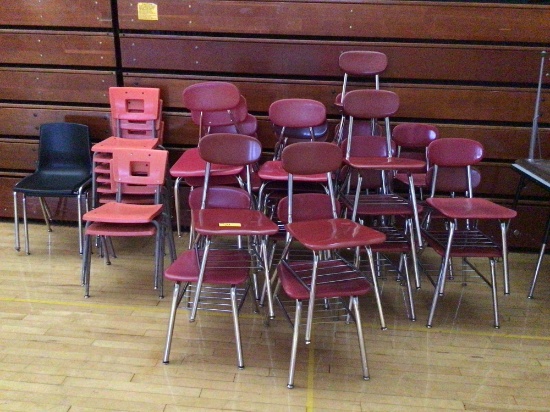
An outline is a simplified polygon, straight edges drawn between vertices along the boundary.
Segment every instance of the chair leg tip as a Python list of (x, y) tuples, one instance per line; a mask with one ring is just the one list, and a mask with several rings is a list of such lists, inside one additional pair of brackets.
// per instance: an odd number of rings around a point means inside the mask
[(294, 384), (287, 384), (287, 388), (289, 389), (293, 389), (294, 388)]
[(169, 363), (169, 360), (163, 360), (163, 364), (166, 365), (170, 364)]
[(366, 375), (368, 376), (363, 376), (363, 380), (368, 381), (370, 380), (370, 376)]

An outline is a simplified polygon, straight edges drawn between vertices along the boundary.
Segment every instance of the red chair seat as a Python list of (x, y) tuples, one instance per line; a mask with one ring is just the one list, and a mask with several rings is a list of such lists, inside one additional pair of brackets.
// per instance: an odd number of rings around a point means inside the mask
[(482, 198), (430, 198), (426, 200), (427, 204), (441, 212), (445, 216), (452, 219), (511, 219), (517, 216), (516, 211)]
[[(204, 275), (204, 283), (208, 283), (224, 285), (235, 285), (243, 283), (248, 279), (250, 268), (250, 256), (247, 250), (209, 250), (207, 265)], [(166, 279), (176, 282), (197, 282), (200, 274), (199, 261), (199, 257), (202, 257), (202, 250), (198, 254), (196, 250), (192, 249), (184, 252), (167, 268), (164, 275)]]
[(99, 208), (94, 209), (86, 213), (83, 217), (83, 221), (90, 221), (106, 223), (113, 223), (122, 224), (126, 223), (131, 224), (136, 224), (149, 223), (162, 212), (162, 204), (156, 204), (147, 205), (141, 204), (129, 204), (123, 203), (111, 202), (103, 205)]
[(131, 224), (125, 225), (121, 224), (99, 223), (91, 223), (86, 229), (86, 234), (90, 236), (133, 237), (137, 237), (154, 236), (156, 232), (156, 227), (152, 224)]
[[(340, 261), (332, 261), (319, 261), (317, 272), (317, 279), (315, 293), (316, 298), (320, 299), (338, 297), (362, 296), (370, 292), (372, 287), (365, 277), (358, 272), (354, 271), (340, 271), (336, 269), (344, 264)], [(278, 274), (283, 285), (285, 292), (290, 298), (298, 300), (306, 300), (310, 298), (310, 291), (308, 285), (311, 283), (312, 261), (298, 261), (285, 264), (278, 265)], [(304, 273), (304, 277), (299, 275)]]
[(351, 248), (359, 246), (366, 246), (386, 241), (386, 236), (384, 234), (365, 226), (360, 225), (348, 219), (338, 218), (333, 219), (329, 219), (310, 221), (300, 221), (287, 224), (286, 229), (293, 237), (309, 249), (316, 251), (346, 248)]
[(232, 209), (200, 209), (191, 211), (194, 227), (197, 233), (204, 235), (212, 235), (221, 236), (226, 235), (237, 236), (272, 235), (278, 233), (278, 226), (262, 212), (254, 210)]
[[(198, 148), (191, 148), (193, 149), (186, 150), (174, 164), (170, 169), (170, 173), (172, 177), (179, 178), (199, 177), (204, 178), (204, 174), (206, 162), (200, 157)], [(231, 166), (215, 164), (211, 164), (211, 172), (212, 176), (233, 176), (241, 172), (243, 168), (242, 166)]]

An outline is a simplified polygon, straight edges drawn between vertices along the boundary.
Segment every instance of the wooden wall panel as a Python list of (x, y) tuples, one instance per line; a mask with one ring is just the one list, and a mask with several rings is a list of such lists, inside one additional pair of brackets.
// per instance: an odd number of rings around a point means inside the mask
[(35, 170), (38, 157), (38, 142), (35, 140), (20, 140), (0, 139), (0, 153), (3, 153), (0, 157), (0, 170), (4, 170), (8, 169), (12, 171), (31, 171)]
[(44, 123), (55, 122), (72, 122), (85, 124), (89, 126), (91, 135), (94, 141), (102, 140), (110, 136), (110, 130), (108, 109), (101, 109), (89, 107), (53, 106), (37, 106), (5, 104), (0, 104), (0, 135), (6, 138), (26, 136), (38, 138), (40, 125)]
[[(474, 45), (361, 42), (348, 42), (323, 40), (299, 41), (286, 39), (212, 38), (193, 36), (170, 36), (130, 34), (123, 34), (121, 38), (122, 62), (125, 68), (191, 72), (219, 73), (227, 75), (300, 76), (341, 78), (342, 73), (338, 65), (338, 58), (342, 52), (350, 50), (371, 50), (385, 53), (388, 57), (388, 67), (380, 78), (384, 79), (413, 81), (420, 80), (431, 83), (439, 81), (451, 82), (534, 83), (538, 80), (541, 47), (517, 47), (497, 45)], [(220, 55), (225, 56), (220, 63)]]
[[(524, 88), (494, 87), (489, 89), (478, 86), (440, 86), (384, 84), (384, 88), (396, 92), (400, 98), (400, 108), (395, 118), (416, 120), (421, 119), (432, 122), (444, 121), (463, 121), (515, 123), (522, 122), (529, 124), (533, 117), (533, 107), (536, 94), (535, 90)], [(246, 101), (251, 112), (266, 113), (271, 103), (276, 100), (290, 97), (315, 99), (324, 103), (330, 115), (337, 117), (338, 113), (333, 104), (335, 97), (340, 90), (340, 82), (324, 82), (280, 80), (261, 81), (254, 79), (237, 79), (231, 81), (238, 86)], [(166, 108), (183, 108), (181, 95), (184, 88), (196, 82), (196, 78), (160, 76), (139, 76), (128, 73), (125, 77), (125, 86), (160, 87)], [(541, 106), (541, 113), (550, 113), (550, 100), (544, 100)]]
[(99, 104), (109, 105), (108, 88), (117, 85), (115, 72), (80, 70), (49, 70), (0, 68), (0, 94), (3, 100), (36, 101), (63, 103)]
[(51, 27), (57, 28), (62, 27), (112, 28), (111, 4), (110, 0), (0, 0), (0, 9), (3, 11), (0, 14), (0, 25), (13, 26), (28, 26)]
[(158, 0), (158, 20), (139, 20), (137, 2), (130, 0), (119, 0), (118, 5), (120, 27), (124, 30), (168, 31), (265, 35), (334, 37), (350, 39), (359, 38), (377, 38), (410, 40), (425, 39), (475, 42), (479, 41), (519, 43), (525, 42), (544, 43), (550, 30), (550, 8), (521, 5), (452, 3), (451, 2), (363, 1), (336, 2), (328, 1), (234, 1), (192, 0), (183, 2), (178, 0)]
[(105, 33), (56, 32), (0, 30), (0, 64), (24, 65), (75, 66), (110, 67), (116, 67), (115, 52), (113, 36)]

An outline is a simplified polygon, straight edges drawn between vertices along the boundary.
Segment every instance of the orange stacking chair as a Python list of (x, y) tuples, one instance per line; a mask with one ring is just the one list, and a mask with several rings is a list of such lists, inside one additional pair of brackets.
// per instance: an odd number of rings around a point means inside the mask
[[(171, 259), (175, 260), (175, 250), (171, 233), (171, 225), (165, 186), (168, 152), (164, 150), (138, 149), (123, 148), (112, 152), (112, 177), (116, 185), (116, 201), (105, 203), (86, 213), (82, 218), (86, 223), (84, 249), (82, 267), (82, 282), (85, 288), (85, 297), (89, 297), (92, 237), (99, 237), (103, 239), (109, 237), (134, 237), (151, 236), (155, 237), (155, 257), (154, 286), (159, 292), (159, 296), (163, 297), (163, 287), (162, 278), (164, 263), (165, 239), (169, 240)], [(154, 198), (153, 203), (133, 203), (123, 202), (124, 193), (139, 186), (154, 188)]]
[[(337, 145), (326, 142), (303, 142), (287, 146), (282, 153), (283, 168), (288, 174), (288, 196), (280, 201), (278, 207), (278, 216), (284, 221), (288, 236), (282, 255), (282, 260), (277, 266), (277, 274), (284, 293), (295, 301), (294, 332), (293, 336), (289, 372), (288, 388), (294, 388), (294, 379), (299, 330), (301, 319), (302, 301), (308, 301), (305, 340), (307, 345), (311, 342), (312, 328), (318, 300), (323, 300), (321, 312), (326, 315), (324, 321), (333, 320), (343, 314), (344, 320), (349, 321), (351, 317), (356, 322), (361, 356), (362, 372), (365, 380), (369, 378), (364, 342), (362, 332), (358, 297), (367, 294), (372, 288), (365, 276), (358, 268), (358, 259), (351, 256), (353, 261), (340, 255), (347, 249), (354, 251), (364, 247), (369, 258), (370, 270), (374, 273), (374, 263), (371, 247), (384, 241), (386, 237), (383, 233), (338, 216), (339, 207), (332, 182), (332, 174), (340, 168), (343, 158), (341, 150)], [(312, 175), (322, 173), (326, 174), (328, 193), (293, 193), (293, 175)], [(294, 247), (308, 249), (313, 256), (308, 259), (290, 259), (290, 252)], [(275, 292), (280, 303), (284, 302), (278, 286)]]
[[(496, 274), (496, 259), (502, 259), (506, 292), (509, 281), (507, 251), (507, 228), (510, 220), (516, 216), (516, 211), (482, 198), (474, 198), (471, 177), (472, 166), (480, 162), (483, 157), (483, 146), (478, 142), (470, 139), (456, 138), (447, 138), (434, 141), (428, 146), (428, 158), (433, 167), (432, 188), (431, 197), (426, 200), (427, 205), (446, 218), (445, 228), (431, 227), (423, 231), (427, 243), (442, 259), (437, 282), (433, 282), (435, 287), (432, 303), (427, 322), (428, 327), (432, 326), (438, 300), (444, 293), (447, 276), (453, 274), (450, 270), (452, 257), (461, 258), (463, 264), (473, 269), (491, 288), (494, 320), (494, 328), (500, 328), (498, 309)], [(461, 168), (468, 182), (468, 197), (434, 197), (437, 184), (439, 167)], [(479, 229), (478, 220), (499, 223), (501, 235), (500, 242), (495, 241)], [(468, 258), (488, 258), (491, 272), (490, 279), (486, 278)]]

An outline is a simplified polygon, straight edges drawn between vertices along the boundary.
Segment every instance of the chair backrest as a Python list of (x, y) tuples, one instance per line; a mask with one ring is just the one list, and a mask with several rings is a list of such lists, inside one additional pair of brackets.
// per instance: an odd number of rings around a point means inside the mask
[(430, 143), (439, 137), (439, 131), (437, 127), (431, 124), (417, 123), (402, 123), (394, 127), (392, 134), (392, 139), (397, 146), (397, 156), (401, 157), (414, 158), (426, 161), (426, 170), (428, 170), (430, 166), (427, 158), (427, 148)]
[(140, 121), (157, 120), (160, 108), (160, 88), (130, 87), (109, 87), (109, 96), (111, 111), (111, 115), (114, 119)]
[(243, 112), (248, 112), (246, 101), (241, 95), (237, 87), (232, 83), (220, 81), (208, 81), (194, 84), (184, 89), (182, 96), (184, 107), (190, 110), (193, 122), (199, 126), (199, 139), (208, 132), (209, 127), (218, 126), (226, 126), (230, 124), (237, 124), (239, 118), (243, 118)]
[(154, 187), (155, 198), (155, 202), (159, 204), (161, 189), (165, 183), (168, 158), (168, 152), (165, 150), (151, 149), (115, 149), (113, 153), (111, 166), (112, 178), (117, 187), (117, 201), (121, 201), (122, 196), (127, 189), (135, 186), (144, 187)]
[(386, 69), (388, 62), (387, 56), (383, 53), (374, 51), (348, 51), (341, 54), (339, 58), (339, 67), (344, 73), (343, 86), (341, 96), (344, 97), (346, 93), (347, 84), (349, 76), (360, 76), (364, 77), (369, 76), (374, 76), (375, 84), (375, 89), (379, 90), (379, 75)]
[[(399, 109), (399, 98), (397, 94), (393, 92), (384, 90), (376, 90), (362, 89), (348, 92), (343, 101), (343, 111), (345, 115), (349, 117), (348, 135), (347, 139), (348, 141), (347, 145), (350, 146), (353, 138), (353, 123), (354, 119), (384, 119), (385, 125), (385, 131), (387, 147), (391, 158), (391, 140), (390, 117), (394, 115)], [(349, 146), (346, 154), (346, 158), (350, 157)]]
[(206, 189), (203, 196), (202, 207), (206, 208), (211, 167), (212, 163), (231, 166), (241, 166), (245, 167), (246, 173), (246, 186), (247, 192), (251, 195), (252, 191), (251, 166), (259, 161), (262, 152), (262, 148), (261, 144), (257, 138), (247, 135), (227, 133), (212, 133), (204, 136), (199, 142), (198, 147), (199, 155), (206, 163), (205, 169), (204, 186)]
[(82, 124), (62, 122), (42, 124), (40, 128), (38, 167), (39, 170), (55, 169), (70, 169), (73, 171), (79, 171), (85, 174), (91, 174), (92, 170), (91, 142), (88, 126)]
[[(239, 187), (225, 186), (212, 186), (208, 188), (207, 201), (205, 207), (208, 208), (235, 209), (249, 209), (251, 204), (250, 196), (247, 191)], [(191, 190), (188, 199), (188, 203), (191, 210), (195, 210), (200, 209), (203, 196), (203, 192), (204, 188), (200, 187)]]
[[(327, 173), (328, 195), (320, 195), (325, 197), (326, 203), (330, 204), (331, 218), (337, 218), (339, 211), (339, 205), (336, 200), (333, 184), (333, 178), (332, 174), (338, 171), (342, 165), (343, 159), (341, 148), (334, 144), (326, 142), (301, 142), (288, 146), (283, 150), (281, 159), (283, 169), (289, 174), (288, 181), (288, 201), (286, 222), (293, 222), (294, 205), (293, 182), (293, 175), (309, 175)], [(321, 205), (321, 197), (317, 194), (309, 198), (300, 196), (300, 205), (306, 204), (315, 205), (308, 199), (314, 199)], [(303, 214), (299, 213), (297, 216), (301, 218)]]
[(272, 124), (277, 137), (274, 159), (279, 159), (281, 152), (286, 145), (298, 141), (302, 138), (312, 141), (325, 140), (327, 136), (327, 127), (328, 129), (326, 108), (323, 103), (311, 99), (291, 98), (277, 100), (271, 104), (268, 111), (269, 118)]
[[(453, 185), (454, 180), (457, 188), (463, 188), (466, 181), (466, 190), (469, 197), (473, 197), (474, 177), (472, 166), (478, 164), (483, 159), (484, 153), (483, 145), (479, 142), (471, 139), (459, 138), (447, 138), (435, 140), (428, 146), (428, 158), (434, 169), (430, 171), (429, 177), (431, 181), (431, 196), (433, 196), (437, 190), (441, 191), (444, 183), (446, 191)], [(442, 172), (441, 181), (441, 185), (438, 183), (440, 170)]]

